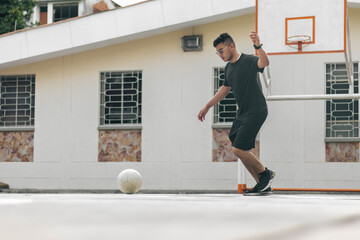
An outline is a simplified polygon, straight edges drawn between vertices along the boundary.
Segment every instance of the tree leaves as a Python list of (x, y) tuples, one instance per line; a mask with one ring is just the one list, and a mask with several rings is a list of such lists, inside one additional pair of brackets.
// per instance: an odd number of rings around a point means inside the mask
[(36, 0), (1, 0), (0, 9), (0, 34), (3, 34), (28, 27), (34, 26), (34, 24), (30, 22), (33, 13), (33, 9), (37, 3)]

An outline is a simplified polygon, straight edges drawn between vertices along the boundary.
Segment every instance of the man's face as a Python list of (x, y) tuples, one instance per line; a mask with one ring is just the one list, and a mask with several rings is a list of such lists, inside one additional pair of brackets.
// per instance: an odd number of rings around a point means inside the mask
[(216, 52), (223, 61), (226, 62), (232, 59), (233, 55), (232, 50), (231, 52), (232, 45), (227, 45), (224, 43), (219, 43), (216, 47)]

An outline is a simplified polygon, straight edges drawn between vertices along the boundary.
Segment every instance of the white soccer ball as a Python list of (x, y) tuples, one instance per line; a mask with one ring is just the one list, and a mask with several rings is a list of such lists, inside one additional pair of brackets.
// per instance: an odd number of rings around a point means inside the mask
[(119, 188), (121, 192), (128, 194), (132, 194), (138, 192), (140, 188), (142, 183), (142, 179), (141, 176), (138, 171), (137, 171), (133, 169), (124, 169), (119, 175), (117, 179), (117, 183)]

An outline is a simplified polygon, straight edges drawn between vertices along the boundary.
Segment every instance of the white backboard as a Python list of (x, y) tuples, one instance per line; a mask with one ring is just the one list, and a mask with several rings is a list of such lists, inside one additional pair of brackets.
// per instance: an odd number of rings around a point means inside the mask
[[(326, 53), (337, 52), (342, 52), (346, 51), (346, 0), (256, 0), (256, 30), (267, 53), (271, 55), (282, 54)], [(300, 51), (298, 47), (298, 43), (290, 43), (287, 41), (289, 38), (293, 40), (295, 35), (305, 35), (310, 37), (308, 43), (303, 45)]]

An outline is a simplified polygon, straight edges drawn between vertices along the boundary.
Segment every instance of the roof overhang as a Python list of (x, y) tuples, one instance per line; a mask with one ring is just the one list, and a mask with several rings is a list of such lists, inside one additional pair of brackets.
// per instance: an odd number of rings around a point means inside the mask
[(80, 52), (152, 36), (184, 28), (198, 25), (229, 18), (253, 12), (254, 10), (254, 0), (152, 0), (124, 8), (120, 8), (56, 23), (32, 28), (0, 36), (0, 69), (12, 67)]

